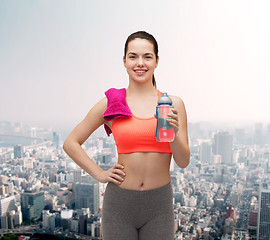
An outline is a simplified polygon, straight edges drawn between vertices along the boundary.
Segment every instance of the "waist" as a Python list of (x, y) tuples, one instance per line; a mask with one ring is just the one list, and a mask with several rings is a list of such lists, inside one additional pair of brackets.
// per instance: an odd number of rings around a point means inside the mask
[(145, 190), (154, 189), (163, 186), (169, 182), (170, 182), (170, 171), (171, 153), (147, 153), (139, 152), (141, 153), (119, 154), (118, 157), (118, 163), (124, 165), (124, 172), (126, 173), (125, 180), (121, 183), (120, 187), (123, 188), (135, 190)]

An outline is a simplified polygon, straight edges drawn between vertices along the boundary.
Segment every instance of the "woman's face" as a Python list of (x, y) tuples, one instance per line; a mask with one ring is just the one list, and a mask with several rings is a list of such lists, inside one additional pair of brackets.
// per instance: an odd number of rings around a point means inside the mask
[(127, 54), (126, 52), (126, 57), (123, 58), (124, 64), (130, 79), (135, 81), (137, 82), (141, 82), (151, 81), (152, 83), (152, 77), (154, 73), (154, 71), (158, 64), (158, 58), (156, 58), (153, 44), (149, 41), (145, 39), (136, 38), (128, 43)]

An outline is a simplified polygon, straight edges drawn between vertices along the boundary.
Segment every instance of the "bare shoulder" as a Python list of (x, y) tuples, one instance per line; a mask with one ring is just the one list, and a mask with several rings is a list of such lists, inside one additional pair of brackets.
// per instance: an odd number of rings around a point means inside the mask
[(94, 107), (100, 108), (101, 111), (105, 112), (105, 111), (107, 107), (107, 97), (104, 97), (96, 103)]
[(183, 101), (180, 97), (172, 95), (170, 95), (168, 96), (172, 99), (174, 107), (178, 108), (179, 109), (184, 108), (185, 110), (185, 106)]
[(85, 117), (72, 131), (68, 137), (70, 139), (72, 139), (80, 144), (80, 145), (84, 143), (89, 136), (99, 127), (103, 124), (104, 124), (104, 120), (103, 116), (105, 111), (107, 107), (107, 98), (103, 98), (97, 102), (90, 110)]
[(106, 111), (107, 105), (107, 99), (108, 98), (104, 97), (96, 103), (92, 108), (87, 115), (85, 119), (95, 116), (95, 118), (103, 119), (104, 112)]

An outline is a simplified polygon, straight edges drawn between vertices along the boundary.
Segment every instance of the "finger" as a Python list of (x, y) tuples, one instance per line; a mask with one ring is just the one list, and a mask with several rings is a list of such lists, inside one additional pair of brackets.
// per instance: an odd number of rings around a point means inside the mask
[(167, 122), (171, 125), (178, 128), (179, 126), (178, 121), (177, 121), (173, 119), (167, 119)]
[(171, 109), (173, 113), (178, 114), (178, 111), (175, 109)]
[(174, 120), (178, 122), (178, 116), (174, 114), (168, 115), (170, 118), (166, 120)]
[(179, 129), (179, 127), (177, 125), (169, 123), (177, 132)]
[(109, 181), (114, 183), (118, 185), (121, 185), (122, 182), (121, 181), (117, 181), (117, 180), (111, 177), (109, 177)]
[(169, 113), (168, 112), (168, 116), (178, 116), (178, 114), (176, 110), (174, 111), (173, 111)]
[(169, 120), (174, 120), (178, 122), (178, 118), (177, 115), (169, 115), (171, 116), (168, 115), (170, 118), (167, 120), (171, 119)]
[(169, 118), (165, 120), (172, 126), (178, 129), (179, 128), (179, 124), (178, 120), (179, 119)]
[(119, 175), (125, 176), (126, 175), (124, 171), (118, 169), (114, 169), (112, 172), (116, 174), (121, 174)]
[(124, 169), (124, 166), (120, 164), (117, 163), (113, 168), (117, 168)]
[(125, 181), (124, 180), (122, 177), (117, 174), (112, 174), (110, 177), (115, 179), (121, 182)]

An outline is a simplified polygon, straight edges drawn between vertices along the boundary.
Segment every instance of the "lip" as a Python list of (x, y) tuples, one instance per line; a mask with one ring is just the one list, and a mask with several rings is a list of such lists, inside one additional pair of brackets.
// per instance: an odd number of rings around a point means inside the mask
[(134, 69), (135, 74), (138, 76), (142, 76), (149, 70), (143, 69)]
[(134, 70), (135, 74), (138, 76), (142, 76), (146, 74), (147, 70)]
[(149, 70), (145, 69), (134, 69), (135, 73), (136, 72), (140, 71), (145, 72)]

